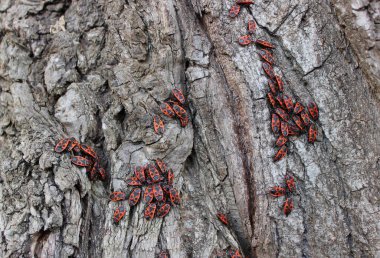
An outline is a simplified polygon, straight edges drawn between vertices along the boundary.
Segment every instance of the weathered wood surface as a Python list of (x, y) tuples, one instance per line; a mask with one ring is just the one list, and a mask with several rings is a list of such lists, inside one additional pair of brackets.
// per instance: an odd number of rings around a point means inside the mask
[[(247, 257), (376, 257), (380, 256), (379, 215), (380, 128), (379, 91), (379, 1), (304, 1), (258, 1), (248, 9), (243, 8), (238, 18), (231, 19), (226, 16), (233, 1), (192, 0), (188, 1), (20, 1), (2, 0), (0, 4), (0, 207), (1, 257), (153, 257), (162, 249), (168, 249), (172, 257), (214, 257), (229, 245), (240, 248)], [(270, 131), (268, 105), (265, 100), (266, 82), (255, 46), (241, 47), (236, 42), (237, 37), (246, 33), (246, 22), (254, 16), (259, 25), (257, 36), (275, 42), (276, 71), (285, 79), (287, 91), (297, 98), (316, 101), (320, 108), (318, 144), (310, 145), (303, 136), (291, 144), (289, 156), (276, 164), (272, 163), (274, 137)], [(143, 205), (131, 210), (118, 226), (112, 225), (112, 214), (117, 204), (108, 202), (109, 191), (127, 189), (124, 179), (130, 174), (129, 166), (144, 163), (157, 157), (162, 158), (175, 170), (175, 186), (181, 190), (182, 206), (173, 209), (166, 218), (148, 222), (142, 217)], [(111, 177), (107, 183), (90, 183), (82, 170), (71, 165), (69, 158), (53, 153), (53, 144), (63, 136), (73, 136), (98, 150)], [(162, 137), (154, 134), (151, 124), (152, 114), (159, 112), (158, 103), (168, 97), (172, 83), (181, 84), (188, 98), (193, 123), (182, 129), (176, 120), (166, 119), (167, 129)], [(280, 210), (281, 202), (266, 195), (268, 188), (281, 180), (287, 169), (297, 177), (299, 194), (295, 199), (295, 210), (286, 219)], [(231, 227), (224, 227), (215, 216), (218, 210), (228, 213)]]

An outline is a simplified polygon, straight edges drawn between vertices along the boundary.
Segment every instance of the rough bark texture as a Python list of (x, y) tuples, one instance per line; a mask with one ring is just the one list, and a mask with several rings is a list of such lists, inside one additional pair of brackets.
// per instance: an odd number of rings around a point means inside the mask
[[(307, 0), (258, 1), (249, 8), (243, 8), (238, 18), (232, 20), (226, 16), (233, 1), (190, 0), (170, 1), (107, 1), (1, 0), (0, 5), (0, 146), (1, 197), (0, 204), (1, 257), (153, 257), (162, 249), (168, 249), (172, 257), (214, 257), (229, 245), (241, 249), (247, 257), (380, 257), (379, 173), (380, 167), (379, 1)], [(268, 105), (265, 99), (266, 81), (255, 46), (241, 47), (236, 42), (237, 37), (246, 33), (246, 22), (254, 16), (259, 24), (257, 36), (275, 42), (276, 72), (283, 76), (288, 90), (295, 98), (312, 99), (320, 106), (319, 142), (310, 146), (304, 137), (294, 141), (287, 158), (277, 163), (272, 162), (274, 137), (270, 131)], [(113, 190), (128, 190), (124, 180), (130, 173), (130, 166), (142, 164), (158, 157), (162, 158), (175, 170), (175, 185), (181, 191), (182, 203), (165, 218), (148, 222), (142, 217), (143, 204), (129, 210), (119, 226), (112, 223), (112, 214), (117, 204), (108, 202), (108, 193)], [(69, 157), (52, 152), (55, 141), (66, 136), (73, 136), (97, 149), (110, 176), (107, 182), (90, 183), (83, 170), (71, 165)], [(193, 123), (182, 129), (176, 120), (166, 119), (167, 129), (163, 136), (154, 135), (151, 123), (153, 113), (159, 113), (158, 103), (168, 97), (173, 83), (181, 84), (188, 99)], [(299, 191), (292, 214), (286, 219), (280, 209), (281, 201), (270, 198), (266, 193), (269, 187), (280, 181), (286, 170), (291, 170), (297, 178)], [(214, 216), (219, 209), (228, 215), (231, 226), (226, 228)]]

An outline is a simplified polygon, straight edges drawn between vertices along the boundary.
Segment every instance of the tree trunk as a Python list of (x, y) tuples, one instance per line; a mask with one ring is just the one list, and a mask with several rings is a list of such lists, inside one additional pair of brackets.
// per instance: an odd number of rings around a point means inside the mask
[[(380, 129), (379, 40), (379, 1), (309, 0), (274, 1), (262, 0), (242, 9), (237, 19), (228, 17), (228, 11), (234, 1), (187, 0), (177, 1), (63, 1), (1, 0), (0, 5), (0, 143), (1, 201), (0, 205), (1, 257), (154, 257), (162, 250), (168, 250), (171, 257), (220, 257), (230, 245), (248, 257), (380, 257), (379, 214)], [(304, 136), (291, 140), (287, 157), (276, 163), (272, 162), (274, 137), (270, 127), (270, 109), (266, 100), (267, 80), (255, 45), (240, 47), (236, 38), (247, 33), (246, 24), (254, 16), (258, 25), (255, 37), (268, 40), (275, 44), (275, 72), (283, 77), (287, 93), (302, 101), (313, 100), (319, 105), (320, 112), (318, 141), (312, 146)], [(143, 216), (144, 207), (142, 203), (131, 209), (124, 200), (127, 214), (117, 225), (112, 222), (113, 211), (120, 203), (109, 202), (109, 193), (115, 190), (131, 191), (124, 180), (131, 175), (131, 167), (144, 164), (157, 158), (163, 159), (175, 172), (175, 186), (181, 193), (181, 205), (173, 208), (164, 219), (145, 220)], [(52, 150), (58, 140), (69, 136), (75, 137), (97, 151), (108, 174), (107, 181), (90, 182), (83, 170), (73, 166), (68, 155), (60, 155)], [(187, 99), (191, 122), (183, 129), (175, 119), (165, 118), (166, 132), (162, 135), (155, 134), (152, 125), (152, 114), (160, 114), (159, 104), (169, 96), (173, 84), (182, 88)], [(286, 218), (281, 209), (282, 201), (266, 194), (272, 185), (280, 184), (287, 170), (295, 176), (298, 188), (293, 212)], [(225, 227), (215, 216), (219, 210), (227, 215), (230, 225)]]

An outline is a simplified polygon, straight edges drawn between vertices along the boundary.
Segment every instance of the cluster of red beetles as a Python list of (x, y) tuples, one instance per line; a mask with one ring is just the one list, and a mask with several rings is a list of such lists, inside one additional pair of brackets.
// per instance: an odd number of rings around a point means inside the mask
[(80, 167), (86, 167), (86, 171), (88, 176), (90, 180), (94, 180), (99, 179), (103, 181), (106, 179), (106, 173), (104, 169), (100, 164), (99, 157), (95, 151), (90, 147), (86, 145), (80, 143), (73, 137), (69, 138), (61, 139), (54, 148), (55, 152), (60, 153), (67, 152), (72, 155), (71, 160), (72, 163)]
[(276, 198), (280, 197), (285, 196), (285, 200), (283, 206), (283, 211), (286, 216), (290, 214), (294, 207), (293, 199), (290, 196), (296, 193), (296, 184), (293, 176), (292, 176), (288, 173), (287, 173), (284, 178), (284, 184), (280, 185), (273, 186), (269, 193), (270, 193), (270, 195)]
[[(162, 113), (166, 116), (170, 118), (178, 117), (179, 120), (182, 127), (187, 127), (189, 120), (189, 116), (184, 106), (186, 101), (184, 96), (181, 90), (175, 88), (171, 91), (172, 95), (167, 100), (160, 104), (160, 109)], [(158, 115), (154, 115), (153, 121), (154, 131), (158, 134), (163, 134), (165, 130), (164, 122), (162, 118)]]
[[(174, 179), (174, 174), (172, 169), (168, 169), (166, 163), (159, 159), (156, 159), (155, 164), (151, 163), (144, 166), (138, 166), (134, 168), (134, 175), (126, 180), (126, 183), (133, 188), (128, 198), (128, 202), (131, 207), (137, 205), (143, 194), (143, 201), (147, 204), (143, 214), (146, 219), (152, 219), (155, 217), (165, 217), (169, 212), (172, 205), (180, 205), (180, 198), (178, 190), (173, 187)], [(124, 217), (126, 210), (124, 206), (119, 206), (114, 213), (114, 222), (117, 223)], [(111, 201), (117, 202), (125, 200), (126, 194), (120, 191), (112, 192), (110, 196)]]

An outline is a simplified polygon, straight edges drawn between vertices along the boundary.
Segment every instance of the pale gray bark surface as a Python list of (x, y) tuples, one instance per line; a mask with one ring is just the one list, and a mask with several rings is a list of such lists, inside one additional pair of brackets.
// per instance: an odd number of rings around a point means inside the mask
[[(379, 1), (304, 0), (258, 1), (248, 9), (244, 7), (236, 20), (226, 16), (233, 1), (188, 0), (184, 1), (21, 1), (1, 0), (0, 5), (0, 207), (1, 257), (155, 257), (161, 249), (168, 249), (172, 257), (213, 257), (229, 246), (241, 249), (247, 257), (380, 257), (379, 172), (380, 168), (379, 47)], [(240, 47), (235, 40), (246, 32), (246, 23), (253, 15), (259, 25), (257, 35), (276, 44), (276, 72), (282, 75), (289, 93), (305, 102), (312, 98), (320, 107), (319, 141), (311, 146), (303, 136), (292, 143), (288, 157), (276, 164), (272, 162), (274, 137), (270, 130), (270, 113), (265, 97), (267, 86), (255, 46)], [(142, 217), (143, 204), (129, 210), (119, 226), (112, 223), (112, 214), (117, 204), (108, 202), (108, 194), (115, 189), (129, 191), (124, 180), (130, 173), (130, 166), (143, 164), (158, 157), (164, 159), (175, 172), (175, 186), (181, 191), (182, 205), (172, 210), (166, 218), (148, 222)], [(57, 140), (66, 136), (76, 136), (80, 141), (96, 148), (110, 176), (107, 182), (90, 183), (84, 172), (71, 164), (68, 156), (53, 153), (53, 147)], [(158, 104), (169, 96), (173, 83), (181, 84), (188, 99), (192, 120), (188, 127), (182, 129), (176, 120), (165, 119), (167, 127), (164, 136), (154, 134), (151, 123), (152, 113), (160, 113)], [(280, 210), (281, 202), (266, 195), (267, 189), (280, 182), (287, 169), (292, 171), (297, 179), (299, 194), (295, 199), (295, 209), (287, 219)], [(225, 212), (230, 220), (231, 227), (224, 227), (214, 215), (219, 210)]]

